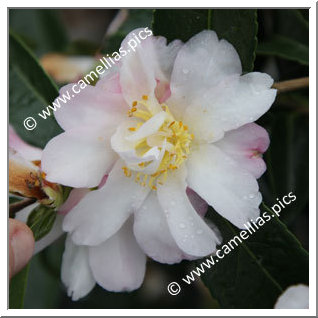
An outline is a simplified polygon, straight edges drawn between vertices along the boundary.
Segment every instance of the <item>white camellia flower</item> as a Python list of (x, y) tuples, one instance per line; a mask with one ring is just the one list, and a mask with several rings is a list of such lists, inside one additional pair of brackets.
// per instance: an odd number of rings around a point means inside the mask
[(276, 303), (274, 308), (277, 309), (308, 309), (309, 307), (309, 287), (301, 284), (297, 285), (296, 285), (288, 287), (278, 299)]
[[(165, 38), (151, 36), (142, 41), (134, 52), (127, 53), (109, 75), (102, 78), (95, 87), (89, 86), (55, 113), (56, 119), (65, 132), (52, 139), (45, 147), (42, 158), (42, 167), (47, 180), (78, 188), (90, 188), (98, 186), (104, 176), (109, 175), (106, 183), (95, 191), (91, 191), (65, 216), (63, 227), (68, 233), (62, 268), (62, 278), (74, 300), (80, 298), (91, 289), (96, 282), (109, 291), (132, 291), (142, 284), (145, 271), (146, 255), (159, 262), (171, 264), (182, 260), (202, 257), (214, 252), (221, 240), (216, 230), (204, 220), (207, 205), (205, 201), (224, 217), (241, 229), (251, 218), (258, 217), (261, 198), (257, 181), (266, 168), (262, 155), (269, 145), (269, 137), (265, 130), (253, 122), (269, 109), (275, 99), (276, 91), (271, 88), (273, 81), (269, 75), (255, 72), (243, 75), (240, 59), (234, 47), (225, 40), (219, 40), (214, 31), (203, 31), (192, 38), (185, 44), (176, 40), (167, 45)], [(140, 30), (135, 30), (126, 37), (121, 47), (129, 52), (128, 41)], [(61, 88), (61, 94), (72, 88), (71, 84)]]

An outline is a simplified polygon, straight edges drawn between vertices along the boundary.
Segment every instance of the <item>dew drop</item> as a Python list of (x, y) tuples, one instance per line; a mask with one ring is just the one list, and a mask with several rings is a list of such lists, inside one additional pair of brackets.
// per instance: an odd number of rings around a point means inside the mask
[(195, 232), (199, 235), (201, 235), (203, 232), (203, 230), (201, 229), (199, 229)]
[(184, 69), (182, 70), (184, 74), (188, 74), (189, 72), (189, 70), (188, 69)]
[(249, 194), (249, 198), (252, 199), (256, 196), (253, 194)]
[(187, 226), (183, 223), (181, 223), (180, 222), (179, 227), (183, 229), (184, 228)]

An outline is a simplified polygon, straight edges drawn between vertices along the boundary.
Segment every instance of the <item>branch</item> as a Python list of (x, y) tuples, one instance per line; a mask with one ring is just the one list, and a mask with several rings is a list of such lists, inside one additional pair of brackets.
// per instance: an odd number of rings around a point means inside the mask
[(307, 87), (309, 87), (309, 77), (305, 77), (301, 78), (290, 80), (279, 82), (274, 83), (272, 87), (273, 88), (277, 89), (279, 93), (296, 90), (299, 89)]
[(21, 210), (22, 209), (30, 205), (36, 201), (36, 199), (32, 198), (26, 198), (26, 199), (13, 203), (9, 205), (9, 216), (10, 218), (14, 218), (15, 214)]

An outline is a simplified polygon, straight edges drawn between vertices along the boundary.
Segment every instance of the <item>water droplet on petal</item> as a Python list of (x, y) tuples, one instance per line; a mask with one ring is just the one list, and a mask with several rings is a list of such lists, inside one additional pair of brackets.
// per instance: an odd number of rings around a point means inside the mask
[(188, 74), (189, 72), (189, 70), (188, 69), (184, 69), (181, 71), (185, 74)]
[(181, 223), (180, 222), (179, 227), (183, 229), (184, 228), (187, 226), (183, 223)]
[(199, 235), (201, 235), (203, 232), (203, 230), (201, 229), (199, 229), (195, 232)]
[(249, 194), (249, 198), (252, 199), (256, 196), (253, 194)]

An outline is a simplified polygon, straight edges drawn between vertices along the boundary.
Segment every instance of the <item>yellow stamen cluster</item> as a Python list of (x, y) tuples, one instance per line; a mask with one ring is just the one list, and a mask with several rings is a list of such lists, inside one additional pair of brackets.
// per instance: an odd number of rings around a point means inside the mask
[[(157, 188), (156, 184), (163, 184), (166, 180), (168, 172), (178, 169), (185, 160), (190, 152), (190, 146), (191, 142), (194, 138), (194, 136), (188, 132), (188, 127), (180, 121), (176, 121), (170, 111), (167, 105), (161, 104), (161, 109), (167, 113), (166, 119), (162, 125), (155, 134), (144, 138), (138, 142), (135, 146), (136, 153), (141, 156), (151, 149), (154, 145), (153, 142), (161, 150), (165, 141), (166, 145), (165, 151), (160, 164), (156, 172), (150, 175), (142, 172), (142, 170), (134, 172), (135, 181), (143, 186), (148, 185), (151, 189), (156, 190)], [(130, 127), (127, 129), (131, 132), (135, 132), (147, 121), (154, 116), (148, 100), (148, 95), (143, 95), (141, 101), (134, 101), (131, 108), (128, 112), (128, 116), (136, 118), (141, 121), (135, 127)], [(132, 176), (132, 170), (125, 166), (122, 168), (125, 176), (130, 177)], [(141, 168), (147, 167), (152, 162), (142, 162), (137, 165)]]

